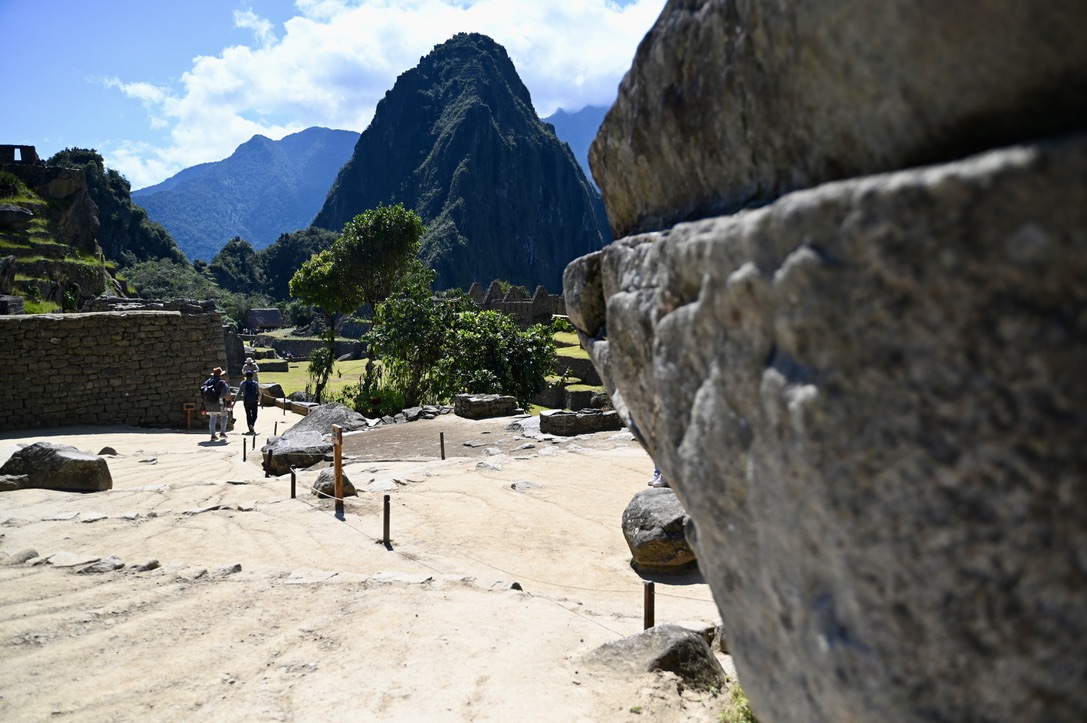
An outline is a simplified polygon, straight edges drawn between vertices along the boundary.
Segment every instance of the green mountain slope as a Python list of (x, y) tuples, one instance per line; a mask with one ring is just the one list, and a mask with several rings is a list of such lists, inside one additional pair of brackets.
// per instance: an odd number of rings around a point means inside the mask
[(313, 225), (338, 232), (353, 216), (375, 206), (400, 202), (419, 213), (428, 227), (420, 256), (437, 273), (436, 286), (468, 288), (475, 280), (486, 286), (495, 277), (530, 288), (542, 282), (553, 292), (561, 290), (561, 275), (568, 261), (602, 247), (611, 238), (601, 201), (568, 147), (536, 116), (529, 94), (503, 47), (480, 34), (459, 34), (424, 57), (418, 66), (402, 74), (378, 105), (372, 123), (360, 137), (353, 156), (342, 169)]
[(258, 134), (243, 144), (227, 159), (186, 169), (163, 183), (134, 192), (133, 199), (169, 231), (190, 259), (210, 260), (234, 236), (248, 240), (256, 250), (264, 249), (283, 233), (307, 227), (320, 208), (339, 169), (350, 156), (359, 133), (314, 127), (288, 136), (276, 142)]

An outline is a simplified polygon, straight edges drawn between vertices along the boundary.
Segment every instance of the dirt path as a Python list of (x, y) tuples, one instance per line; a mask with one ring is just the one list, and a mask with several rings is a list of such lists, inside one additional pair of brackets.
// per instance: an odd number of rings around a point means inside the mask
[[(241, 461), (242, 436), (210, 445), (203, 430), (186, 433), (122, 429), (67, 429), (0, 437), (0, 464), (21, 444), (47, 439), (94, 452), (109, 444), (119, 455), (109, 458), (114, 490), (82, 495), (30, 490), (0, 495), (0, 559), (32, 548), (38, 560), (0, 566), (0, 721), (117, 720), (196, 716), (225, 720), (611, 720), (712, 721), (723, 704), (707, 692), (685, 691), (671, 674), (637, 675), (587, 669), (582, 655), (606, 642), (641, 631), (643, 582), (632, 570), (618, 520), (631, 496), (642, 488), (653, 465), (629, 435), (600, 434), (560, 441), (530, 439), (506, 429), (510, 420), (480, 422), (445, 417), (347, 436), (345, 469), (361, 496), (348, 499), (343, 521), (333, 515), (332, 504), (306, 494), (317, 470), (300, 473), (298, 499), (290, 499), (288, 478), (264, 478), (257, 455)], [(707, 586), (691, 579), (658, 586), (657, 621), (715, 623), (718, 617)], [(127, 563), (125, 569), (101, 574), (75, 574), (83, 562), (112, 555)], [(278, 421), (281, 432), (294, 418), (265, 410), (257, 424), (262, 440)], [(383, 495), (391, 495), (391, 549), (381, 544)], [(133, 568), (152, 558), (161, 566), (141, 573)], [(446, 460), (440, 460), (439, 434), (445, 435)]]

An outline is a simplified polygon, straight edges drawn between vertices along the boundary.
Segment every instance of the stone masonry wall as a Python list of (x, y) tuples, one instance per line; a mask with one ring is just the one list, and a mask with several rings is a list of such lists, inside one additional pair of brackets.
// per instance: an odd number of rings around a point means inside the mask
[(212, 367), (226, 365), (220, 313), (188, 315), (175, 311), (129, 311), (99, 313), (30, 315), (0, 317), (0, 347), (5, 351), (5, 399), (0, 408), (0, 431), (73, 425), (128, 425), (166, 427), (184, 427), (186, 417), (181, 405), (186, 402), (199, 402), (198, 388)]

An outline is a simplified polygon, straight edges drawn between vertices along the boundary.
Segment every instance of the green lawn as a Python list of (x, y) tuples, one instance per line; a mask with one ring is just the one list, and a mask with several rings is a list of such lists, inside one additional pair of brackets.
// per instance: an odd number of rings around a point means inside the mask
[[(287, 395), (299, 391), (305, 391), (306, 385), (311, 383), (308, 374), (309, 361), (289, 362), (289, 372), (277, 372), (261, 371), (259, 376), (261, 384), (279, 383)], [(365, 370), (366, 359), (336, 362), (335, 370), (326, 387), (326, 392), (338, 389), (348, 384), (358, 383)], [(261, 360), (257, 360), (258, 366)]]

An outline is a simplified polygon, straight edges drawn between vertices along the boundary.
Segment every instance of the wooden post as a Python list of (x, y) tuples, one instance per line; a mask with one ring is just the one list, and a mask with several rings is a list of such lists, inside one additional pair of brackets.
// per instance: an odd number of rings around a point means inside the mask
[(344, 508), (343, 495), (342, 460), (342, 448), (343, 428), (339, 425), (332, 425), (332, 432), (334, 439), (334, 460), (336, 513), (343, 513)]
[(278, 436), (278, 419), (274, 424), (274, 436)]
[(444, 432), (440, 432), (440, 445), (441, 459), (445, 461), (445, 451)]
[(292, 466), (290, 473), (291, 477), (291, 497), (292, 499), (296, 498), (296, 472)]
[(644, 583), (644, 629), (648, 629), (654, 626), (655, 610), (654, 583), (651, 580)]
[(390, 535), (390, 495), (386, 494), (383, 500), (383, 543), (387, 546), (389, 545)]
[(247, 461), (246, 460), (247, 454), (247, 438), (243, 438), (243, 462)]

